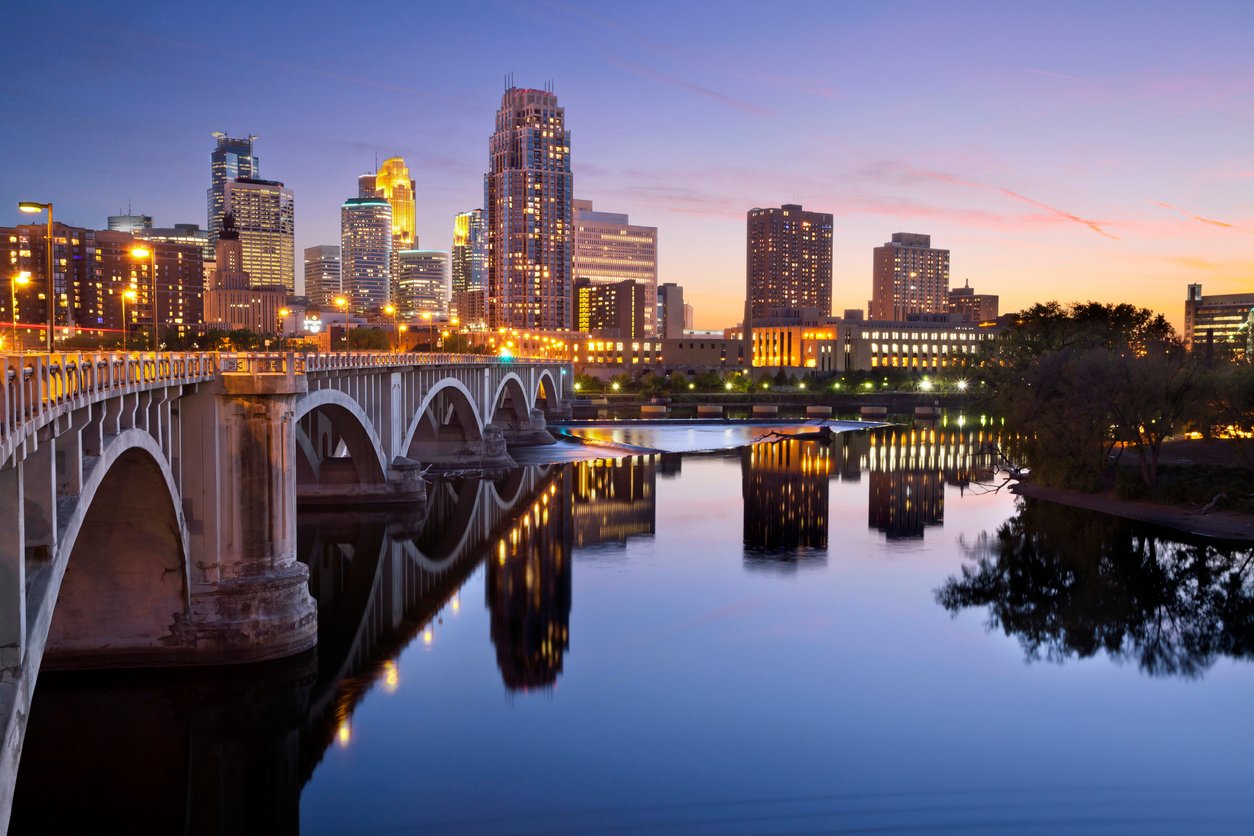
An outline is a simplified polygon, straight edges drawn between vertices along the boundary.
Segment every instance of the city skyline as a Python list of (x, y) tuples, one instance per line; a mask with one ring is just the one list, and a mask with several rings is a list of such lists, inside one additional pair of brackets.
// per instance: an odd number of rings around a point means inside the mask
[[(340, 61), (331, 36), (315, 28), (331, 7), (316, 5), (299, 21), (263, 4), (254, 27), (228, 48), (192, 27), (186, 11), (141, 5), (104, 12), (70, 3), (66, 26), (43, 27), (47, 9), (15, 9), (14, 25), (31, 32), (2, 57), (9, 84), (0, 94), (13, 117), (0, 137), (0, 151), (24, 163), (0, 172), (0, 189), (12, 198), (56, 201), (59, 221), (98, 229), (127, 206), (163, 227), (203, 220), (210, 131), (256, 136), (263, 175), (286, 182), (299, 201), (296, 248), (335, 243), (345, 186), (378, 157), (404, 156), (418, 185), (417, 232), (434, 248), (449, 249), (454, 214), (480, 204), (487, 143), (505, 72), (525, 87), (553, 82), (573, 137), (574, 198), (592, 200), (659, 229), (659, 282), (679, 282), (697, 307), (699, 328), (738, 322), (743, 301), (723, 292), (728, 282), (743, 282), (743, 216), (749, 207), (795, 203), (834, 215), (833, 308), (863, 307), (870, 293), (872, 249), (900, 230), (930, 234), (953, 252), (951, 285), (970, 284), (1001, 294), (1003, 311), (1051, 298), (1135, 302), (1162, 312), (1180, 329), (1187, 285), (1202, 282), (1210, 293), (1242, 292), (1254, 278), (1251, 251), (1254, 161), (1242, 141), (1252, 125), (1250, 56), (1240, 48), (1252, 12), (1237, 4), (1135, 14), (1038, 4), (990, 18), (967, 6), (813, 9), (813, 25), (797, 34), (785, 19), (763, 21), (738, 7), (650, 7), (648, 29), (623, 13), (550, 4), (539, 10), (494, 5), (483, 29), (467, 28), (470, 12), (422, 10), (423, 21), (467, 33), (421, 55)], [(88, 71), (101, 83), (145, 80), (145, 119), (71, 81)], [(896, 23), (936, 28), (942, 36), (891, 56), (877, 54), (870, 35)], [(510, 31), (543, 18), (552, 23), (535, 44), (511, 44)], [(308, 116), (328, 96), (346, 102), (343, 117), (327, 124)], [(69, 108), (95, 128), (89, 132), (65, 131), (55, 117)], [(345, 18), (334, 39), (371, 29), (365, 17)], [(106, 55), (93, 43), (111, 31), (129, 47)], [(67, 55), (45, 73), (36, 54)], [(15, 205), (5, 205), (0, 223), (19, 223)], [(459, 55), (458, 74), (442, 72)]]

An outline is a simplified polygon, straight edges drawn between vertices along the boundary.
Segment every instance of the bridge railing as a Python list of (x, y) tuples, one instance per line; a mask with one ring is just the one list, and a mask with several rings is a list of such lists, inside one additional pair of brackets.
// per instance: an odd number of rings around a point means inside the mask
[(23, 424), (37, 419), (64, 404), (87, 404), (107, 394), (171, 384), (202, 382), (216, 376), (215, 356), (209, 353), (76, 353), (62, 352), (49, 354), (0, 354), (0, 451), (16, 435)]

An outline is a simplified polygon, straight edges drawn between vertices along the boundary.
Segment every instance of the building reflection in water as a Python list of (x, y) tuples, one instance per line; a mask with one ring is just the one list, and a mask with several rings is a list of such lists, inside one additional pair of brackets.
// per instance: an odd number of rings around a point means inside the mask
[(927, 429), (893, 430), (870, 434), (863, 465), (869, 474), (868, 526), (880, 531), (889, 539), (923, 538), (926, 528), (943, 524), (946, 483), (964, 489), (973, 481), (988, 482), (992, 477), (992, 454), (985, 451), (988, 439), (983, 432), (954, 431)]
[(746, 558), (753, 560), (775, 560), (792, 561), (826, 551), (828, 539), (829, 480), (837, 470), (830, 446), (815, 441), (780, 440), (772, 442), (761, 442), (741, 449), (743, 511), (743, 538)]
[(656, 481), (659, 470), (659, 458), (663, 469), (667, 466), (665, 456), (648, 455), (628, 458), (589, 460), (574, 465), (573, 494), (574, 546), (582, 548), (603, 544), (625, 545), (629, 538), (637, 536), (654, 536), (656, 528)]
[[(552, 687), (562, 669), (563, 656), (569, 645), (569, 621), (572, 598), (571, 550), (573, 541), (572, 494), (576, 465), (562, 465), (547, 487), (497, 540), (488, 558), (485, 597), (490, 613), (490, 633), (503, 683), (512, 691)], [(585, 462), (577, 467), (586, 470)]]

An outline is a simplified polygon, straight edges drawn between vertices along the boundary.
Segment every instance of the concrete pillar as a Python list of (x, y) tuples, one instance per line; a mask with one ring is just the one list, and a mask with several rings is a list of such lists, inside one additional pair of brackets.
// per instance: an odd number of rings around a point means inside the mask
[(22, 461), (18, 460), (13, 465), (0, 468), (0, 670), (21, 665), (26, 640), (25, 547), (25, 535)]
[(52, 435), (50, 427), (39, 432), (38, 444), (25, 460), (23, 485), (24, 503), (25, 544), (27, 549), (37, 548), (40, 559), (49, 559), (55, 554), (57, 527), (57, 514), (56, 439)]
[(279, 374), (223, 374), (217, 382), (184, 399), (183, 416), (185, 483), (189, 490), (184, 497), (193, 563), (192, 615), (198, 655), (206, 662), (219, 657), (228, 663), (277, 658), (308, 649), (316, 643), (316, 611), (308, 589), (308, 570), (296, 560), (295, 399), (306, 391), (306, 378)]

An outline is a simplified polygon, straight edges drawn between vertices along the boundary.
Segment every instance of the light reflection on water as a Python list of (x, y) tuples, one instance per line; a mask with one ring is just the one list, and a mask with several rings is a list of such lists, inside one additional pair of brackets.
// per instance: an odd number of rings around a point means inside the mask
[[(319, 648), (315, 657), (239, 674), (171, 674), (41, 679), (23, 761), (13, 832), (48, 832), (50, 823), (127, 822), (153, 832), (368, 832), (373, 830), (485, 832), (585, 832), (605, 828), (699, 832), (785, 832), (867, 827), (1104, 832), (1244, 831), (1254, 811), (1248, 784), (1254, 762), (1251, 569), (1246, 555), (1170, 544), (1120, 522), (1016, 501), (980, 488), (992, 475), (978, 432), (846, 433), (829, 446), (790, 439), (702, 456), (663, 454), (519, 469), (499, 480), (436, 483), (422, 512), (302, 516), (299, 542), (320, 607)], [(84, 803), (50, 805), (68, 786)]]

